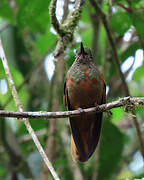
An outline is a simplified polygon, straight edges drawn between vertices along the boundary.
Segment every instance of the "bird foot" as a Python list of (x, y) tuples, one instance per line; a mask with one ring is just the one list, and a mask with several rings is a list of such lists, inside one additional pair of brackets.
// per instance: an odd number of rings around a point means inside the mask
[(95, 104), (94, 104), (96, 108), (96, 110), (100, 110), (99, 106), (95, 101)]
[(78, 108), (79, 112), (82, 113), (85, 111), (81, 108)]
[(84, 111), (82, 108), (78, 108), (78, 111), (80, 112), (80, 116), (83, 120), (85, 116)]

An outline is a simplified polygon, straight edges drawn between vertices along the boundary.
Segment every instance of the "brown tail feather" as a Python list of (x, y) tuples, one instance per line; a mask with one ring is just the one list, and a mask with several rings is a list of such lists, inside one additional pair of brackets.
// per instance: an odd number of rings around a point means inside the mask
[(72, 158), (74, 162), (77, 162), (79, 158), (79, 154), (77, 150), (76, 146), (73, 139), (73, 136), (71, 134), (71, 150)]
[(82, 157), (79, 153), (77, 149), (72, 135), (71, 136), (71, 152), (73, 161), (76, 162), (79, 160), (80, 162), (84, 162), (88, 160), (88, 156), (83, 157), (85, 156)]
[[(72, 156), (74, 161), (80, 160), (78, 161), (83, 162), (84, 162), (88, 160), (90, 158), (94, 151), (98, 143), (101, 129), (102, 117), (102, 113), (97, 113), (99, 114), (94, 114), (83, 117), (71, 117), (70, 120), (71, 128), (72, 132), (71, 145)], [(86, 119), (83, 119), (84, 118)]]

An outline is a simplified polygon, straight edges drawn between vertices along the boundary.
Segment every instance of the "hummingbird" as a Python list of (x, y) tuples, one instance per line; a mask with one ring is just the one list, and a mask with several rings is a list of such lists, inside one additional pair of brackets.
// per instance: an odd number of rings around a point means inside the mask
[(75, 60), (70, 68), (67, 73), (65, 82), (64, 87), (64, 103), (68, 110), (80, 110), (80, 116), (74, 117), (69, 118), (70, 122), (71, 132), (72, 133), (71, 138), (71, 150), (72, 158), (75, 162), (79, 160), (81, 162), (86, 162), (91, 157), (95, 150), (99, 140), (101, 130), (103, 113), (85, 114), (83, 111), (84, 108), (88, 108), (97, 106), (106, 103), (106, 87), (103, 74), (99, 72), (99, 71), (94, 63), (94, 60), (90, 49), (81, 43), (80, 48), (76, 50), (76, 56)]

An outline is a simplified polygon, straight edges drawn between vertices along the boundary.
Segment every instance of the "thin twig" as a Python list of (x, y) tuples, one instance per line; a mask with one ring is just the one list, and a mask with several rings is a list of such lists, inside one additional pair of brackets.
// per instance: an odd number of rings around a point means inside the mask
[[(20, 113), (21, 112), (22, 114), (23, 110), (22, 105), (21, 106), (20, 100), (17, 93), (12, 77), (9, 69), (8, 62), (5, 55), (1, 39), (0, 40), (0, 56), (2, 60), (6, 75), (7, 75), (7, 80), (8, 78), (9, 85), (11, 89), (13, 97), (14, 97), (15, 103)], [(24, 118), (23, 121), (29, 133), (32, 137), (32, 138), (40, 153), (43, 159), (51, 173), (55, 180), (60, 180), (51, 163), (45, 153), (37, 137), (28, 120)]]
[[(64, 118), (78, 116), (82, 113), (78, 110), (69, 111), (59, 112), (24, 112), (18, 112), (8, 111), (0, 110), (0, 116), (3, 117), (7, 117), (24, 118), (48, 118), (46, 119), (55, 118)], [(123, 98), (118, 99), (120, 100), (115, 101), (105, 104), (100, 105), (98, 106), (85, 109), (83, 109), (83, 113), (87, 113), (89, 114), (101, 112), (108, 111), (111, 109), (119, 107), (127, 107), (124, 109), (129, 109), (134, 107), (134, 108), (141, 105), (142, 106), (144, 106), (144, 97), (125, 97)]]
[(128, 7), (127, 7), (121, 3), (117, 3), (117, 5), (118, 5), (124, 9), (129, 13), (133, 12), (132, 11), (132, 8)]
[[(95, 9), (95, 11), (98, 11), (100, 15), (104, 26), (107, 33), (107, 36), (109, 40), (110, 46), (111, 44), (112, 51), (117, 67), (119, 71), (120, 77), (121, 78), (124, 89), (125, 94), (126, 96), (130, 96), (130, 92), (128, 86), (126, 82), (125, 77), (122, 71), (121, 70), (120, 56), (119, 58), (116, 47), (115, 42), (112, 35), (111, 30), (108, 23), (105, 13), (104, 13), (96, 2), (95, 0), (90, 0), (91, 3)], [(140, 126), (136, 117), (134, 107), (133, 108), (131, 112), (133, 115), (133, 121), (135, 126), (138, 139), (139, 140), (140, 148), (143, 158), (144, 158), (144, 144), (141, 131)]]

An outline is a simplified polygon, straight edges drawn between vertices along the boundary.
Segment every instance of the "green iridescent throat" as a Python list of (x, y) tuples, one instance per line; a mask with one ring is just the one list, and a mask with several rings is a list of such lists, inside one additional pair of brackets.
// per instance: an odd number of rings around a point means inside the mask
[(71, 78), (75, 80), (77, 82), (83, 79), (87, 79), (85, 78), (92, 80), (94, 78), (97, 80), (99, 80), (99, 73), (96, 71), (92, 72), (92, 71), (83, 72), (85, 71), (80, 71), (76, 72), (71, 72)]

